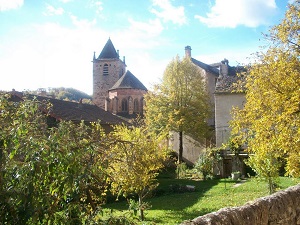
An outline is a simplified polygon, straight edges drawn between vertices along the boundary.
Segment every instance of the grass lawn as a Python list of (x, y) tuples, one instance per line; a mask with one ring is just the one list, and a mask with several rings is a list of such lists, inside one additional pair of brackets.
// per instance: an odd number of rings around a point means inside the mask
[[(153, 207), (145, 212), (146, 220), (142, 224), (161, 224), (168, 225), (180, 224), (182, 221), (194, 218), (225, 207), (239, 206), (260, 197), (268, 195), (268, 189), (266, 183), (253, 178), (240, 183), (240, 185), (230, 179), (200, 181), (177, 179), (164, 179), (160, 178), (157, 190), (155, 191), (156, 195), (146, 200)], [(180, 193), (171, 190), (170, 185), (177, 185), (192, 185), (196, 187), (195, 192), (187, 192)], [(299, 179), (295, 179), (280, 177), (280, 189), (284, 189), (290, 186), (297, 185), (300, 181)], [(121, 210), (125, 211), (129, 209), (126, 200), (105, 205), (104, 208)]]

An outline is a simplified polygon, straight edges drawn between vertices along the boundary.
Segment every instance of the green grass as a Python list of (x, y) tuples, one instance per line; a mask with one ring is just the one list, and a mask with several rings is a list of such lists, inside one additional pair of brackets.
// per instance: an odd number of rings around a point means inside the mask
[[(221, 209), (219, 208), (239, 206), (263, 196), (269, 195), (267, 185), (265, 182), (252, 178), (236, 187), (233, 186), (237, 183), (229, 179), (200, 181), (173, 179), (159, 179), (160, 184), (155, 192), (160, 196), (154, 196), (146, 200), (153, 207), (145, 212), (146, 220), (143, 224), (154, 222), (154, 224), (168, 224), (172, 225), (181, 223), (182, 221), (191, 219)], [(184, 185), (192, 185), (196, 186), (196, 190), (193, 192), (175, 193), (170, 190), (170, 186), (175, 184)], [(284, 189), (300, 182), (300, 180), (282, 177), (280, 180), (280, 189)], [(116, 202), (105, 205), (104, 208), (122, 210), (127, 211), (128, 205), (126, 201), (121, 202)]]

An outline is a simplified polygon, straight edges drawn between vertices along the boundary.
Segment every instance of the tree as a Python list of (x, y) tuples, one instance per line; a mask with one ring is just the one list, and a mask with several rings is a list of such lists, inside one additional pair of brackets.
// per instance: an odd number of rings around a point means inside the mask
[(57, 127), (47, 128), (47, 113), (52, 107), (46, 102), (40, 102), (35, 99), (16, 102), (11, 101), (9, 95), (1, 93), (0, 100), (0, 217), (0, 224), (79, 224), (97, 210), (97, 207), (103, 204), (107, 186), (107, 176), (105, 171), (107, 164), (105, 150), (105, 135), (99, 123), (95, 123), (88, 126), (83, 123), (77, 124), (61, 121)]
[(281, 23), (270, 30), (270, 34), (265, 36), (269, 44), (267, 49), (258, 53), (254, 64), (249, 67), (249, 73), (246, 77), (246, 103), (244, 108), (240, 110), (236, 109), (233, 111), (234, 118), (231, 124), (232, 128), (232, 135), (235, 136), (235, 140), (241, 144), (247, 144), (247, 149), (250, 154), (248, 163), (256, 172), (260, 176), (266, 178), (269, 182), (270, 191), (272, 191), (273, 181), (278, 175), (279, 168), (283, 165), (281, 162), (285, 162), (286, 175), (296, 177), (300, 177), (300, 157), (299, 153), (300, 145), (300, 120), (299, 116), (300, 110), (300, 57), (299, 59), (300, 45), (299, 31), (300, 29), (300, 2), (295, 0), (294, 4), (290, 5)]
[(179, 152), (178, 161), (182, 163), (183, 147), (183, 134), (187, 134), (198, 140), (199, 140), (205, 136), (208, 130), (208, 126), (206, 121), (209, 117), (212, 106), (210, 104), (203, 73), (197, 66), (193, 64), (191, 60), (187, 57), (180, 60), (178, 56), (168, 64), (163, 76), (162, 83), (155, 86), (153, 92), (149, 92), (146, 96), (146, 122), (149, 128), (161, 133), (167, 133), (170, 131), (174, 131), (179, 133)]
[(209, 148), (202, 152), (201, 152), (196, 163), (195, 164), (194, 168), (198, 171), (202, 173), (203, 177), (203, 180), (206, 180), (208, 176), (213, 175), (213, 170), (214, 168), (218, 168), (218, 165), (222, 158), (220, 154), (220, 149), (216, 148)]
[(142, 221), (144, 218), (144, 213), (145, 207), (144, 199), (158, 184), (155, 179), (158, 174), (159, 169), (163, 167), (163, 163), (167, 155), (167, 151), (163, 143), (162, 138), (152, 133), (149, 133), (145, 127), (137, 127), (129, 128), (123, 125), (124, 126), (116, 126), (111, 138), (117, 141), (111, 147), (110, 152), (112, 159), (111, 165), (108, 171), (109, 171), (111, 179), (111, 188), (113, 193), (122, 194), (127, 197), (131, 194), (137, 194), (139, 201), (139, 207)]

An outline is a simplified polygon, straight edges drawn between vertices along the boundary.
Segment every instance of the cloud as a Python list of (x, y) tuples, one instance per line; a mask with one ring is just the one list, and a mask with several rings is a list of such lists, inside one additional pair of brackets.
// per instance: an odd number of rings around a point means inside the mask
[(159, 19), (150, 20), (147, 22), (142, 22), (136, 21), (132, 19), (128, 19), (130, 26), (129, 28), (131, 32), (135, 34), (135, 35), (142, 36), (148, 39), (151, 38), (156, 37), (163, 31), (163, 27)]
[(57, 15), (62, 15), (64, 13), (64, 9), (60, 7), (58, 8), (56, 8), (49, 4), (47, 4), (46, 8), (46, 12), (44, 12), (44, 15), (50, 16)]
[(0, 11), (6, 11), (19, 8), (24, 4), (24, 0), (0, 0)]
[(73, 25), (74, 25), (78, 28), (87, 29), (93, 27), (96, 23), (96, 19), (93, 19), (92, 21), (85, 19), (78, 19), (78, 17), (72, 14), (70, 14), (70, 17), (72, 21)]
[(194, 58), (203, 62), (207, 64), (211, 64), (220, 62), (225, 58), (229, 60), (229, 65), (232, 66), (242, 65), (246, 65), (253, 62), (254, 60), (253, 55), (257, 50), (258, 52), (259, 48), (254, 46), (249, 47), (241, 49), (234, 48), (229, 50), (227, 49), (223, 49), (217, 52), (210, 53), (204, 54), (198, 54), (195, 56), (191, 56)]
[(95, 8), (96, 13), (99, 14), (103, 11), (103, 3), (100, 1), (92, 1), (91, 3), (91, 7)]
[(234, 28), (239, 25), (243, 25), (247, 27), (257, 27), (261, 25), (268, 25), (270, 17), (274, 14), (277, 8), (275, 0), (221, 0), (216, 0), (214, 5), (211, 8), (209, 13), (207, 13), (205, 17), (199, 15), (195, 15), (195, 18), (209, 27), (225, 27)]
[(175, 7), (170, 3), (170, 0), (153, 0), (153, 7), (158, 7), (160, 10), (153, 8), (149, 11), (154, 14), (159, 18), (162, 18), (164, 22), (172, 21), (174, 24), (182, 25), (187, 23), (187, 20), (184, 12), (184, 8), (183, 6)]
[[(91, 61), (93, 57), (93, 51), (99, 47), (99, 42), (104, 42), (108, 34), (100, 30), (96, 30), (92, 27), (83, 28), (79, 22), (79, 26), (71, 28), (64, 27), (57, 23), (52, 23), (38, 24), (22, 27), (18, 30), (14, 31), (16, 36), (22, 36), (19, 34), (24, 34), (21, 39), (17, 39), (9, 40), (5, 38), (0, 40), (5, 43), (1, 49), (1, 54), (6, 57), (0, 57), (0, 70), (0, 74), (6, 74), (4, 80), (0, 84), (0, 89), (7, 90), (14, 88), (21, 91), (25, 89), (32, 89), (52, 87), (72, 87), (86, 92), (91, 94), (92, 86), (92, 65)], [(18, 66), (15, 66), (16, 60), (18, 60)]]

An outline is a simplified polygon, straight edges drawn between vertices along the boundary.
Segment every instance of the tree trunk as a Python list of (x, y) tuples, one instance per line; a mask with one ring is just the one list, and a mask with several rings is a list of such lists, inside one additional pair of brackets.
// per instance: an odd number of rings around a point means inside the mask
[(183, 161), (183, 132), (181, 131), (179, 131), (179, 146), (178, 159), (178, 163), (182, 163)]
[(140, 215), (141, 221), (144, 221), (144, 210), (142, 206), (142, 199), (139, 195), (139, 203)]

